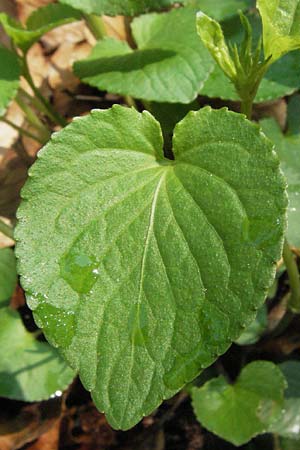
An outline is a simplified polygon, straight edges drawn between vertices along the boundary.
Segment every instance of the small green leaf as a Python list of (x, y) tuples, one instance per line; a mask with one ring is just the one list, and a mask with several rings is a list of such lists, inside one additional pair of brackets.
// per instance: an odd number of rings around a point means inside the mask
[(281, 412), (284, 400), (283, 394), (286, 384), (284, 377), (279, 369), (275, 364), (265, 361), (256, 361), (244, 367), (236, 383), (232, 385), (222, 376), (207, 382), (203, 387), (192, 389), (192, 400), (195, 413), (199, 421), (205, 428), (237, 446), (244, 444), (255, 436), (268, 430), (269, 425)]
[(284, 135), (276, 121), (270, 118), (261, 121), (260, 123), (264, 132), (272, 141), (275, 144), (277, 153), (281, 162), (281, 167), (287, 179), (288, 187), (289, 204), (288, 209), (288, 221), (287, 240), (293, 245), (300, 248), (300, 231), (299, 227), (300, 215), (300, 128), (298, 134), (288, 134)]
[(21, 74), (21, 70), (18, 59), (17, 55), (4, 47), (0, 46), (0, 62), (1, 60), (0, 69), (0, 118), (4, 115), (10, 103), (16, 95), (19, 87), (19, 79)]
[(29, 333), (25, 328), (18, 313), (8, 308), (4, 308), (0, 310), (0, 396), (23, 401), (39, 401), (47, 399), (52, 395), (61, 395), (61, 393), (71, 382), (75, 375), (72, 369), (68, 367), (55, 349), (45, 342), (40, 342), (36, 340), (33, 333)]
[(69, 5), (82, 11), (89, 14), (108, 15), (114, 16), (119, 15), (123, 15), (132, 16), (145, 13), (150, 11), (161, 10), (175, 3), (182, 3), (183, 0), (135, 0), (63, 0), (59, 0), (61, 3)]
[(184, 4), (192, 7), (203, 12), (217, 21), (221, 21), (229, 18), (237, 14), (238, 11), (243, 11), (247, 9), (251, 6), (251, 0), (224, 0), (215, 2), (211, 0), (185, 0)]
[(286, 53), (300, 48), (300, 0), (257, 0), (257, 6), (262, 17), (263, 27), (264, 52), (266, 58), (272, 56), (272, 62), (283, 56)]
[[(286, 55), (271, 65), (261, 82), (255, 100), (258, 103), (276, 99), (294, 93), (300, 86), (300, 73), (299, 69), (300, 63), (300, 51), (295, 51)], [(216, 65), (200, 91), (200, 95), (205, 95), (209, 97), (221, 98), (225, 100), (239, 100), (239, 97), (235, 91), (234, 86), (224, 74), (220, 68)], [(242, 41), (242, 28), (237, 17), (225, 22), (222, 25), (225, 37), (228, 42), (240, 44)], [(261, 32), (261, 21), (257, 15), (252, 14), (247, 16), (254, 31), (254, 45), (256, 45)]]
[(235, 78), (236, 74), (236, 70), (229, 51), (228, 47), (225, 41), (224, 35), (221, 27), (219, 23), (202, 12), (201, 11), (197, 13), (197, 29), (198, 33), (201, 38), (203, 43), (208, 49), (215, 60), (225, 74), (231, 79)]
[(54, 4), (50, 4), (33, 12), (27, 21), (25, 28), (18, 22), (6, 14), (4, 13), (0, 13), (0, 23), (4, 28), (5, 31), (13, 41), (15, 45), (26, 53), (32, 45), (42, 37), (46, 33), (54, 28), (64, 24), (72, 22), (72, 21), (81, 19), (81, 14), (76, 10), (66, 5)]
[(284, 409), (282, 413), (271, 425), (269, 431), (286, 438), (290, 438), (300, 440), (300, 362), (291, 360), (281, 364), (279, 366), (288, 383), (288, 388), (285, 394), (285, 398)]
[(87, 83), (100, 89), (120, 94), (157, 102), (182, 103), (189, 103), (196, 98), (198, 93), (213, 67), (213, 62), (197, 34), (195, 24), (195, 11), (188, 8), (175, 9), (168, 13), (158, 14), (151, 14), (139, 17), (132, 22), (132, 31), (138, 50), (132, 50), (126, 43), (111, 39), (106, 39), (97, 43), (88, 59), (75, 63), (74, 70), (77, 76)]
[(98, 409), (106, 412), (109, 422), (116, 428), (128, 429), (156, 408), (164, 398), (169, 398), (214, 361), (254, 318), (274, 275), (275, 263), (281, 255), (286, 203), (285, 186), (271, 142), (264, 137), (259, 128), (240, 115), (223, 109), (215, 111), (209, 108), (190, 113), (175, 127), (173, 139), (174, 161), (164, 158), (161, 128), (157, 121), (148, 113), (115, 105), (111, 110), (94, 110), (91, 115), (78, 119), (57, 134), (39, 154), (38, 161), (31, 167), (29, 179), (22, 192), (23, 200), (18, 212), (19, 223), (15, 232), (22, 284), (38, 325), (43, 329), (49, 341), (58, 346), (70, 365), (79, 371), (84, 386), (90, 391)]
[(0, 251), (0, 307), (8, 305), (17, 283), (16, 259), (15, 258), (14, 251), (10, 248), (1, 248)]
[(258, 342), (261, 336), (267, 328), (268, 322), (267, 309), (265, 304), (259, 308), (256, 318), (235, 342), (239, 345), (250, 345)]

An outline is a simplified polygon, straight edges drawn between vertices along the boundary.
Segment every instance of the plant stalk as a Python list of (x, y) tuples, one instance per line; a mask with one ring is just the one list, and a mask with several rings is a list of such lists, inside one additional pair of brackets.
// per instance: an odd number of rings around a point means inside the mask
[(14, 240), (14, 235), (13, 228), (5, 223), (1, 218), (0, 220), (0, 232), (4, 234), (6, 236), (13, 240)]
[(41, 139), (45, 143), (50, 139), (51, 133), (49, 129), (42, 123), (38, 117), (30, 107), (22, 98), (20, 93), (16, 96), (16, 101), (19, 106), (23, 111), (25, 114), (27, 120), (37, 131)]
[(246, 99), (242, 99), (241, 104), (241, 113), (246, 115), (247, 119), (250, 120), (251, 120), (252, 116), (253, 104), (253, 98), (248, 98)]
[(103, 20), (100, 16), (92, 14), (84, 14), (84, 18), (88, 27), (94, 36), (97, 40), (101, 40), (102, 39), (107, 35), (105, 26)]
[(19, 132), (19, 133), (32, 139), (35, 140), (43, 145), (45, 142), (40, 138), (42, 137), (37, 136), (30, 132), (15, 124), (9, 120), (5, 118), (0, 118), (0, 120), (13, 128)]
[(289, 279), (291, 294), (288, 305), (289, 309), (293, 312), (299, 314), (300, 312), (300, 281), (299, 272), (296, 261), (288, 243), (286, 238), (284, 242), (283, 253), (283, 257), (286, 267)]
[(137, 110), (138, 109), (137, 106), (136, 102), (133, 97), (132, 97), (128, 95), (127, 95), (123, 97), (125, 98), (124, 99), (126, 103), (129, 107), (133, 107)]
[(64, 128), (67, 124), (67, 121), (56, 111), (54, 109), (51, 104), (40, 92), (36, 87), (30, 73), (26, 58), (26, 56), (22, 57), (23, 67), (23, 75), (39, 101), (41, 111), (47, 115), (51, 121), (60, 125)]

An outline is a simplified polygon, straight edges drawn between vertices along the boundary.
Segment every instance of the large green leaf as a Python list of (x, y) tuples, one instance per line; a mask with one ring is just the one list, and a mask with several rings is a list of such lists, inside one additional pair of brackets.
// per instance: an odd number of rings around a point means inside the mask
[(22, 193), (23, 201), (18, 213), (19, 224), (15, 233), (22, 282), (37, 323), (74, 368), (78, 369), (84, 386), (90, 391), (98, 408), (106, 412), (109, 422), (116, 428), (127, 429), (139, 421), (143, 414), (149, 414), (165, 399), (173, 395), (224, 351), (254, 317), (274, 276), (274, 264), (280, 256), (285, 219), (286, 198), (278, 161), (270, 143), (256, 126), (240, 115), (223, 109), (215, 111), (209, 108), (189, 113), (175, 128), (173, 140), (174, 161), (163, 158), (162, 132), (158, 123), (148, 112), (142, 113), (116, 105), (111, 110), (95, 110), (88, 116), (77, 120), (56, 135), (39, 154), (38, 160), (30, 170), (30, 177)]
[(282, 169), (287, 179), (288, 185), (289, 206), (288, 207), (288, 224), (287, 237), (289, 242), (293, 245), (300, 248), (300, 164), (300, 118), (299, 121), (299, 132), (294, 134), (288, 133), (284, 135), (276, 121), (272, 117), (261, 121), (260, 123), (265, 134), (272, 140), (276, 147), (276, 151), (281, 162)]
[(4, 28), (5, 31), (10, 37), (13, 40), (14, 44), (25, 52), (27, 52), (34, 42), (38, 41), (42, 35), (56, 27), (73, 21), (81, 19), (81, 14), (76, 10), (66, 5), (54, 4), (50, 4), (42, 8), (35, 10), (28, 19), (25, 28), (18, 22), (6, 14), (4, 13), (0, 13), (0, 23)]
[(135, 0), (63, 0), (59, 0), (60, 2), (71, 6), (89, 14), (92, 13), (100, 15), (109, 15), (113, 16), (118, 15), (123, 15), (132, 16), (151, 11), (163, 9), (175, 3), (182, 3), (183, 0)]
[(276, 60), (286, 53), (300, 48), (300, 0), (257, 0), (257, 6), (262, 17), (263, 27), (264, 52), (266, 58), (272, 56), (272, 60)]
[(194, 411), (198, 419), (204, 427), (233, 444), (239, 446), (245, 443), (258, 434), (268, 431), (270, 423), (274, 421), (278, 415), (280, 416), (284, 401), (283, 393), (286, 386), (285, 380), (280, 370), (275, 364), (265, 361), (255, 361), (244, 368), (235, 384), (231, 384), (222, 376), (209, 381), (202, 387), (192, 389), (192, 395)]
[(5, 306), (8, 304), (16, 286), (17, 282), (16, 260), (15, 258), (14, 251), (10, 248), (1, 248), (0, 251), (0, 307)]
[(30, 333), (26, 330), (18, 313), (8, 308), (4, 308), (0, 310), (0, 396), (7, 397), (13, 399), (27, 401), (39, 401), (47, 399), (52, 395), (60, 395), (62, 391), (70, 384), (75, 375), (72, 369), (67, 366), (56, 350), (47, 343), (37, 341), (32, 333)]
[(183, 103), (188, 103), (194, 100), (213, 67), (213, 61), (197, 35), (195, 21), (195, 12), (188, 7), (161, 14), (151, 14), (139, 17), (132, 22), (132, 30), (138, 49), (133, 51), (125, 42), (110, 39), (106, 39), (97, 43), (90, 57), (85, 60), (75, 63), (74, 68), (76, 74), (85, 82), (100, 89), (112, 92), (158, 102)]
[(250, 7), (252, 3), (251, 0), (220, 0), (216, 2), (211, 0), (184, 0), (184, 4), (195, 8), (203, 12), (216, 20), (221, 21), (230, 17), (236, 15), (239, 10), (245, 10)]
[(21, 74), (21, 70), (18, 59), (17, 55), (4, 47), (0, 46), (0, 62), (1, 60), (0, 69), (0, 117), (4, 115), (9, 104), (13, 100), (17, 93), (19, 85), (19, 79)]
[[(276, 99), (286, 95), (290, 95), (300, 87), (300, 73), (299, 69), (300, 63), (300, 51), (293, 51), (271, 65), (266, 73), (259, 87), (255, 100), (255, 102), (263, 102)], [(200, 95), (204, 95), (211, 97), (221, 98), (225, 100), (240, 100), (233, 85), (217, 64), (200, 91)], [(243, 36), (243, 30), (237, 17), (223, 23), (222, 25), (225, 37), (229, 42), (236, 43), (241, 43)], [(247, 16), (253, 28), (254, 34), (254, 42), (256, 42), (261, 33), (261, 22), (259, 18), (255, 13)]]

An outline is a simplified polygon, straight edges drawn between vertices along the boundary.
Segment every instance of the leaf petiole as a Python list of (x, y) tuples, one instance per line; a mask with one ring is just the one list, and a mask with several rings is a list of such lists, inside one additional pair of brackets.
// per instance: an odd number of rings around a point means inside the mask
[[(35, 113), (27, 103), (25, 99), (22, 91), (19, 91), (19, 92), (16, 98), (16, 101), (19, 106), (23, 111), (25, 114), (27, 120), (37, 131), (42, 141), (45, 143), (50, 139), (51, 133), (49, 129), (44, 125)], [(29, 98), (33, 98), (32, 97), (28, 95)]]
[(83, 14), (84, 18), (89, 29), (94, 36), (97, 40), (101, 40), (102, 39), (107, 35), (105, 26), (102, 17), (94, 14)]
[(35, 95), (39, 102), (39, 108), (42, 112), (48, 116), (50, 120), (64, 127), (67, 125), (67, 121), (56, 111), (54, 109), (49, 101), (41, 94), (39, 90), (35, 85), (30, 72), (26, 58), (26, 55), (21, 58), (23, 66), (23, 75), (26, 80), (33, 91)]
[(298, 267), (292, 251), (286, 238), (284, 242), (283, 253), (283, 257), (286, 267), (289, 279), (291, 291), (291, 295), (290, 297), (288, 306), (292, 312), (299, 314), (300, 312), (300, 280)]
[(0, 232), (4, 234), (6, 236), (13, 240), (14, 240), (14, 232), (12, 227), (8, 225), (1, 219), (0, 220)]
[(15, 124), (9, 120), (5, 118), (1, 117), (0, 120), (13, 128), (19, 132), (19, 133), (32, 139), (35, 140), (43, 145), (45, 142), (46, 141), (42, 140), (40, 136), (34, 135), (34, 134)]

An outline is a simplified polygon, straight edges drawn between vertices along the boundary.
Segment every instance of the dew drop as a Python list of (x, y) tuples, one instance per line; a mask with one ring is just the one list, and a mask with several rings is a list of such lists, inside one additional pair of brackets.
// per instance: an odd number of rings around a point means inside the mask
[(99, 275), (99, 264), (96, 259), (93, 255), (88, 255), (82, 252), (71, 249), (66, 255), (64, 255), (60, 262), (60, 273), (62, 277), (76, 292), (81, 293), (89, 293), (94, 285)]

